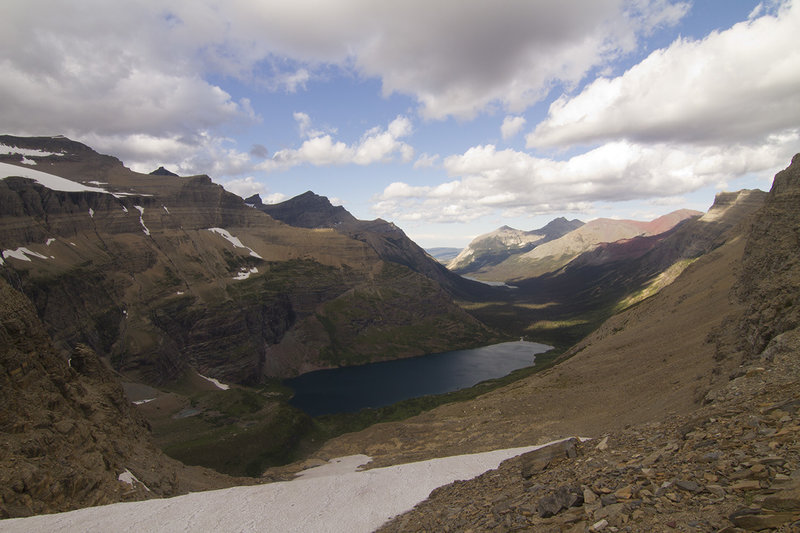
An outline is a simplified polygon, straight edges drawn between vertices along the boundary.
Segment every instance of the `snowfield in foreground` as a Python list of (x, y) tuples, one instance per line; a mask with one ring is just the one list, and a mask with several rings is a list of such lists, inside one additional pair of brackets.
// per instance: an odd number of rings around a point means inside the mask
[(541, 447), (532, 446), (457, 456), (355, 472), (355, 468), (369, 461), (369, 457), (360, 455), (332, 460), (328, 464), (305, 471), (295, 480), (255, 486), (238, 487), (190, 494), (177, 497), (86, 508), (71, 512), (0, 521), (0, 532), (46, 531), (51, 532), (195, 532), (218, 531), (257, 532), (371, 532), (391, 518), (408, 510), (425, 499), (433, 489), (460, 479), (469, 479), (495, 468), (504, 460)]

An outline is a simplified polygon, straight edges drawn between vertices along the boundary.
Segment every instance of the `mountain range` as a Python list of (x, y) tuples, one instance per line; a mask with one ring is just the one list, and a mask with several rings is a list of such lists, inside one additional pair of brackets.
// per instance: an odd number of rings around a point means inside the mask
[[(681, 210), (653, 222), (599, 220), (585, 223), (560, 219), (529, 233), (505, 227), (479, 238), (460, 254), (458, 273), (445, 268), (389, 221), (362, 221), (310, 191), (280, 204), (264, 205), (257, 196), (242, 200), (203, 176), (180, 177), (161, 169), (150, 175), (132, 172), (118, 160), (63, 137), (0, 137), (0, 363), (3, 367), (0, 474), (0, 517), (11, 517), (253, 482), (186, 465), (162, 454), (153, 442), (182, 460), (255, 477), (266, 467), (264, 448), (284, 462), (297, 458), (288, 452), (309, 429), (309, 418), (287, 406), (275, 379), (317, 369), (473, 346), (521, 335), (556, 345), (562, 353), (556, 365), (467, 402), (444, 405), (407, 420), (377, 425), (318, 444), (317, 459), (366, 452), (377, 466), (540, 441), (577, 433), (593, 436), (692, 413), (706, 405), (725, 407), (730, 379), (741, 365), (772, 364), (766, 355), (798, 325), (796, 234), (799, 156), (776, 180), (771, 191), (720, 193), (706, 214)], [(497, 277), (507, 285), (495, 288), (459, 276)], [(241, 463), (226, 465), (234, 448)], [(284, 468), (283, 473), (302, 468), (307, 462)]]

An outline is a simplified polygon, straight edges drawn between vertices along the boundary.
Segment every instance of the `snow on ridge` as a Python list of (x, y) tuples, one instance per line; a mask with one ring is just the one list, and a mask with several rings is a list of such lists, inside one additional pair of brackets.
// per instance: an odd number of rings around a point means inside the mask
[(36, 170), (22, 167), (6, 163), (0, 163), (0, 179), (4, 179), (11, 176), (18, 176), (30, 179), (47, 188), (53, 190), (68, 192), (96, 192), (100, 193), (111, 194), (110, 192), (104, 189), (96, 187), (92, 187), (51, 174)]
[[(39, 157), (56, 156), (64, 156), (63, 152), (55, 153), (57, 152), (49, 152), (42, 150), (13, 147), (0, 143), (0, 154), (17, 154), (25, 156)], [(25, 164), (36, 164), (36, 161), (28, 160), (32, 162)], [(24, 157), (22, 162), (25, 162)]]
[[(48, 173), (33, 169), (0, 162), (0, 180), (14, 176), (30, 179), (42, 186), (52, 190), (67, 192), (94, 192), (106, 194), (110, 194), (116, 198), (121, 198), (131, 196), (151, 196), (153, 195), (127, 192), (112, 192), (100, 187), (90, 186)], [(93, 181), (89, 183), (100, 184), (100, 182)]]
[(207, 230), (218, 234), (231, 243), (234, 247), (247, 249), (250, 253), (250, 255), (259, 259), (264, 259), (260, 255), (256, 253), (253, 249), (244, 245), (239, 238), (236, 237), (226, 230), (222, 228), (212, 227)]
[(391, 518), (411, 509), (418, 503), (426, 499), (432, 490), (460, 479), (470, 479), (499, 466), (502, 461), (541, 447), (530, 446), (467, 455), (455, 456), (362, 471), (352, 471), (366, 456), (342, 458), (307, 472), (307, 476), (290, 481), (228, 488), (173, 497), (86, 508), (71, 512), (2, 520), (4, 533), (55, 530), (65, 531), (110, 530), (144, 533), (158, 531), (215, 531), (220, 529), (245, 532), (294, 532), (315, 531), (338, 532), (372, 532)]
[(222, 390), (229, 390), (230, 386), (226, 384), (222, 383), (218, 380), (217, 379), (208, 377), (198, 373), (198, 376), (210, 382), (216, 386), (218, 388)]

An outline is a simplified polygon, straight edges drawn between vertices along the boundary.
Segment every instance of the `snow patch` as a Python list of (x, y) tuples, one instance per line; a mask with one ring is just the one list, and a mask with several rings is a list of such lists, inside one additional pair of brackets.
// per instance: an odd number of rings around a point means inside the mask
[(222, 390), (229, 390), (230, 386), (226, 384), (224, 384), (217, 380), (218, 379), (208, 377), (198, 373), (198, 376), (210, 382), (216, 386), (218, 388)]
[[(363, 463), (365, 456), (343, 458), (295, 480), (193, 493), (176, 497), (91, 507), (71, 512), (3, 520), (4, 533), (28, 531), (127, 531), (141, 533), (160, 531), (181, 531), (298, 532), (314, 531), (337, 532), (372, 532), (391, 518), (411, 509), (418, 503), (426, 499), (432, 490), (457, 480), (470, 479), (498, 466), (504, 460), (541, 447), (531, 446), (474, 454), (449, 457), (356, 472), (351, 469)], [(324, 471), (327, 466), (327, 475), (314, 475)]]
[(150, 235), (150, 231), (145, 224), (143, 220), (144, 207), (136, 205), (134, 206), (140, 213), (140, 223), (143, 229), (143, 232), (148, 236)]
[(128, 210), (126, 206), (122, 205), (122, 209), (124, 213), (128, 213)]
[(94, 214), (94, 212), (92, 208), (89, 208), (88, 212), (89, 212), (90, 217), (93, 218)]
[(35, 166), (38, 163), (34, 160), (26, 158), (28, 157), (23, 157), (21, 162), (24, 164), (29, 165)]
[(162, 206), (164, 210), (165, 210), (168, 215), (170, 214), (170, 213), (167, 207), (163, 205)]
[(14, 250), (2, 250), (2, 258), (13, 258), (24, 261), (31, 261), (30, 257), (36, 257), (42, 259), (48, 259), (48, 257), (44, 255), (34, 252), (25, 247), (20, 247)]
[(212, 227), (207, 230), (218, 234), (228, 241), (235, 247), (239, 248), (243, 248), (249, 250), (251, 256), (261, 259), (264, 259), (252, 249), (244, 245), (239, 238), (236, 237), (226, 230), (222, 228)]
[(150, 399), (139, 400), (131, 402), (135, 405), (142, 405), (150, 402), (155, 400), (157, 398), (148, 398)]
[(150, 490), (145, 484), (140, 481), (131, 473), (129, 469), (127, 469), (119, 475), (117, 479), (121, 482), (123, 482), (133, 486), (137, 483), (143, 486), (146, 491), (150, 492)]
[(183, 295), (184, 293), (184, 291), (176, 291), (176, 295)]
[(49, 246), (57, 239), (53, 238), (48, 238), (45, 244), (47, 245), (45, 246)]
[(253, 267), (248, 270), (247, 267), (243, 267), (237, 274), (237, 275), (232, 278), (235, 280), (245, 280), (249, 278), (251, 274), (259, 273), (257, 267)]

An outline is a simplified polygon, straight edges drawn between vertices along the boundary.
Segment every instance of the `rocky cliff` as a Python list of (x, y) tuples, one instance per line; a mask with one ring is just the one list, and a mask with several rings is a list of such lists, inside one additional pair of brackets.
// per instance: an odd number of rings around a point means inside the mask
[(742, 272), (737, 290), (738, 297), (749, 306), (742, 320), (742, 346), (746, 353), (752, 356), (762, 353), (772, 340), (786, 331), (794, 330), (800, 326), (800, 153), (794, 157), (790, 166), (776, 175), (765, 204), (753, 221), (750, 230), (750, 237), (744, 252)]
[(146, 422), (136, 412), (125, 396), (117, 379), (94, 352), (86, 345), (77, 345), (65, 360), (54, 348), (31, 303), (23, 294), (0, 278), (0, 436), (0, 518), (32, 515), (129, 500), (169, 496), (193, 490), (230, 485), (243, 482), (201, 469), (189, 469), (165, 456), (152, 444)]

